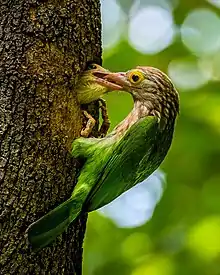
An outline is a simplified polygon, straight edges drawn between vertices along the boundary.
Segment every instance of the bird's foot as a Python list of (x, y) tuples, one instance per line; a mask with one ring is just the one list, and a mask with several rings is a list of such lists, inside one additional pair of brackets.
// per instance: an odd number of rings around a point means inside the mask
[(105, 137), (108, 131), (110, 126), (110, 122), (107, 110), (106, 102), (105, 100), (100, 98), (99, 101), (99, 103), (101, 111), (102, 119), (103, 121), (101, 126), (99, 130), (99, 137)]
[(82, 111), (84, 116), (85, 116), (87, 120), (85, 128), (81, 130), (81, 136), (83, 137), (87, 137), (91, 134), (92, 130), (96, 123), (96, 120), (86, 111), (84, 110)]
[[(106, 103), (104, 99), (98, 99), (99, 103), (99, 108), (101, 109), (102, 123), (102, 124), (98, 132), (98, 137), (105, 137), (108, 131), (110, 126), (110, 122), (108, 114), (107, 109)], [(84, 137), (89, 137), (96, 123), (96, 121), (87, 111), (83, 110), (83, 114), (85, 117), (87, 121), (85, 126), (86, 127), (81, 130), (81, 136)]]

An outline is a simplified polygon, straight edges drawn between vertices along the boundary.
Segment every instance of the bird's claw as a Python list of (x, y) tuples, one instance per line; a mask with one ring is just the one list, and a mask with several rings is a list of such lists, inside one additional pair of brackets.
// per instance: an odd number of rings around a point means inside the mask
[[(103, 122), (98, 132), (98, 137), (105, 137), (108, 131), (110, 126), (110, 122), (107, 110), (106, 103), (104, 99), (99, 99), (99, 106), (101, 110), (101, 114)], [(87, 120), (85, 128), (81, 130), (81, 136), (84, 137), (89, 137), (96, 123), (96, 121), (87, 111), (83, 110), (83, 114), (86, 118)]]
[(87, 137), (91, 134), (92, 130), (96, 123), (96, 120), (86, 111), (84, 110), (82, 111), (84, 116), (85, 116), (87, 120), (85, 128), (81, 130), (81, 136), (83, 137)]

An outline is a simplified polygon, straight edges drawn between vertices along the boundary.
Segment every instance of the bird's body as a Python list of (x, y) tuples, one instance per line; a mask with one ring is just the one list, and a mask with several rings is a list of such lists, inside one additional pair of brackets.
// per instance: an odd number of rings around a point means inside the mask
[[(141, 93), (137, 85), (129, 84), (129, 75), (131, 71), (127, 73), (109, 74), (107, 80), (123, 86), (127, 91), (131, 92), (134, 100), (134, 107), (131, 113), (108, 135), (104, 138), (79, 138), (73, 142), (73, 156), (84, 159), (84, 164), (80, 173), (77, 184), (70, 199), (59, 206), (30, 226), (29, 231), (29, 239), (33, 247), (38, 249), (45, 246), (53, 240), (66, 229), (69, 224), (82, 212), (89, 212), (99, 208), (107, 204), (132, 187), (145, 179), (157, 169), (165, 157), (170, 147), (173, 135), (175, 120), (178, 110), (178, 95), (169, 79), (158, 70), (145, 67), (134, 70), (137, 76), (139, 74), (147, 73), (144, 79), (149, 78), (145, 83), (148, 89), (153, 88), (151, 92)], [(162, 86), (165, 91), (159, 91)]]
[[(172, 138), (172, 128), (169, 132), (169, 137), (165, 143), (161, 143), (162, 134), (159, 128), (157, 119), (153, 117), (142, 118), (138, 123), (136, 123), (126, 132), (124, 136), (117, 140), (114, 135), (106, 138), (106, 139), (95, 145), (93, 145), (93, 152), (88, 147), (89, 153), (88, 162), (79, 178), (78, 189), (76, 185), (75, 193), (80, 192), (81, 188), (87, 190), (83, 207), (86, 213), (97, 209), (109, 203), (120, 195), (148, 177), (160, 165), (170, 146)], [(152, 136), (149, 136), (149, 129), (151, 132)], [(75, 194), (73, 194), (74, 199)]]

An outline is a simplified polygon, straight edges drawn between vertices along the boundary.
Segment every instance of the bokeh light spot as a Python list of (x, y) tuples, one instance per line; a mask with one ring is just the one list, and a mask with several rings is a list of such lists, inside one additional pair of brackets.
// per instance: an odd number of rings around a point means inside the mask
[(169, 11), (158, 6), (148, 6), (138, 11), (134, 17), (131, 20), (129, 28), (129, 41), (131, 45), (139, 51), (146, 54), (154, 54), (161, 51), (167, 47), (172, 43), (175, 32), (174, 27), (172, 15)]
[(102, 39), (103, 47), (106, 48), (110, 48), (114, 46), (119, 40), (122, 32), (123, 30), (123, 25), (121, 24), (122, 18), (123, 20), (123, 15), (122, 11), (120, 7), (115, 0), (102, 0), (101, 3), (102, 26)]
[(220, 8), (220, 0), (207, 0), (209, 3), (215, 6)]
[(206, 81), (209, 81), (211, 77), (211, 71), (207, 70), (206, 71), (201, 69), (197, 60), (192, 60), (190, 61), (186, 59), (178, 59), (180, 60), (175, 60), (171, 61), (168, 67), (168, 73), (177, 88), (184, 89), (196, 89), (202, 86), (208, 82)]
[(193, 226), (189, 232), (188, 239), (188, 246), (190, 249), (204, 260), (212, 260), (212, 259), (220, 256), (220, 216), (210, 216), (199, 222), (195, 225)]
[(151, 243), (150, 239), (147, 234), (137, 232), (132, 234), (126, 238), (121, 247), (122, 253), (129, 261), (136, 261), (140, 258), (147, 254), (150, 251), (151, 247)]
[(143, 275), (147, 274), (152, 275), (170, 275), (174, 274), (174, 269), (173, 262), (165, 256), (159, 255), (148, 259), (150, 260), (146, 262), (146, 264), (140, 266), (132, 272), (132, 275)]
[(114, 201), (98, 210), (101, 214), (112, 219), (116, 223), (118, 227), (135, 227), (143, 225), (144, 223), (152, 217), (155, 208), (163, 193), (165, 178), (164, 174), (160, 171), (156, 171), (146, 180), (140, 183), (129, 190), (116, 199)]
[(220, 49), (220, 35), (219, 31), (220, 27), (220, 19), (213, 11), (206, 9), (197, 9), (190, 12), (183, 22), (181, 29), (181, 34), (182, 40), (186, 47), (195, 54), (200, 55), (212, 53)]
[(217, 53), (211, 56), (204, 56), (200, 58), (199, 63), (200, 68), (206, 72), (209, 71), (213, 80), (219, 81), (220, 79), (220, 53)]

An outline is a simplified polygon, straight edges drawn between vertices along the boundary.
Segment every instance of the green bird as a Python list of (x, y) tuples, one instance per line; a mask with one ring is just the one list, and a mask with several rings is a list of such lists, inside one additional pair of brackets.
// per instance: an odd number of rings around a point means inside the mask
[(82, 212), (88, 212), (93, 211), (109, 203), (126, 191), (147, 178), (156, 170), (164, 159), (169, 149), (171, 144), (177, 115), (179, 111), (179, 96), (174, 86), (171, 81), (164, 73), (157, 69), (152, 67), (137, 67), (127, 72), (111, 73), (102, 75), (97, 72), (93, 73), (98, 85), (102, 85), (112, 87), (113, 83), (121, 90), (129, 93), (133, 96), (134, 105), (133, 109), (123, 121), (117, 125), (115, 129), (104, 138), (79, 138), (74, 141), (72, 147), (72, 156), (84, 159), (84, 164), (81, 171), (76, 185), (70, 198), (34, 223), (29, 226), (28, 233), (29, 241), (33, 249), (39, 249), (46, 246), (65, 230)]

